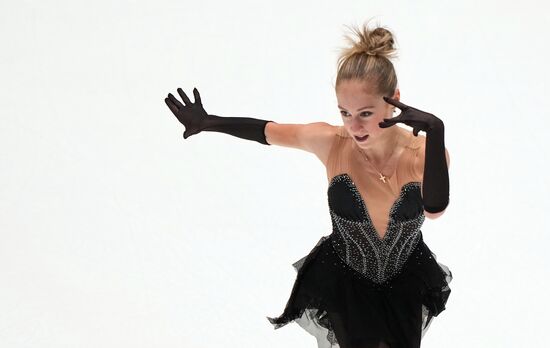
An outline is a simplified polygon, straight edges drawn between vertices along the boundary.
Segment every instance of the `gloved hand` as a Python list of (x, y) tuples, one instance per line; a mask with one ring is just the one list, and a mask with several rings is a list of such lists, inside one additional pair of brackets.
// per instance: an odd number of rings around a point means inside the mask
[(445, 153), (444, 136), (444, 124), (442, 120), (431, 114), (406, 105), (392, 98), (382, 97), (386, 102), (399, 108), (402, 112), (398, 116), (391, 118), (384, 118), (384, 121), (379, 123), (380, 128), (386, 128), (400, 122), (413, 127), (413, 133), (416, 137), (421, 130), (426, 132), (425, 161), (422, 188), (423, 204), (426, 211), (432, 213), (437, 213), (443, 211), (447, 206), (449, 202), (449, 176)]
[(190, 136), (199, 133), (202, 129), (204, 120), (209, 116), (203, 107), (198, 90), (194, 87), (193, 92), (195, 99), (195, 103), (192, 103), (182, 89), (178, 88), (177, 90), (185, 105), (184, 105), (170, 93), (168, 94), (168, 98), (165, 98), (166, 104), (179, 121), (181, 123), (185, 126), (185, 130), (183, 134), (184, 139), (186, 139)]
[(203, 107), (199, 92), (196, 88), (192, 89), (196, 103), (192, 103), (182, 89), (178, 88), (177, 90), (184, 103), (184, 105), (170, 93), (165, 100), (166, 104), (179, 121), (185, 126), (185, 130), (183, 134), (184, 140), (189, 137), (202, 131), (210, 131), (221, 132), (245, 139), (257, 141), (268, 146), (265, 136), (265, 125), (270, 121), (253, 118), (243, 117), (222, 117), (208, 114)]
[(384, 118), (384, 121), (379, 123), (380, 128), (387, 128), (398, 122), (401, 122), (413, 128), (413, 133), (416, 137), (419, 131), (423, 131), (427, 132), (436, 127), (443, 126), (443, 121), (434, 115), (404, 104), (397, 100), (384, 96), (383, 98), (386, 102), (399, 108), (401, 111), (400, 115), (390, 118)]

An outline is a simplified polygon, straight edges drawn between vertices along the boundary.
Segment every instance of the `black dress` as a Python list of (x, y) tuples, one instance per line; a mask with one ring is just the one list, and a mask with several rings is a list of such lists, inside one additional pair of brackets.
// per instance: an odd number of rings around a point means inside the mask
[(316, 337), (319, 348), (361, 348), (380, 347), (405, 348), (420, 347), (421, 339), (434, 317), (443, 311), (451, 291), (449, 285), (452, 279), (451, 271), (444, 265), (436, 261), (436, 256), (423, 241), (421, 227), (425, 218), (422, 202), (420, 182), (410, 182), (402, 186), (400, 194), (391, 207), (387, 232), (382, 239), (375, 231), (364, 201), (350, 175), (345, 173), (332, 177), (327, 192), (332, 224), (332, 233), (321, 238), (310, 253), (293, 264), (297, 275), (290, 297), (282, 314), (278, 318), (267, 317), (276, 330), (294, 320), (307, 331)]

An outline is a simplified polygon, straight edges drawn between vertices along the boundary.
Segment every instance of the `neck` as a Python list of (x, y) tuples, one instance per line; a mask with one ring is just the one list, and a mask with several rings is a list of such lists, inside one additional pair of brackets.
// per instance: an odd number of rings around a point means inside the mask
[(400, 129), (395, 125), (390, 127), (389, 127), (376, 138), (374, 139), (368, 139), (367, 144), (360, 146), (356, 143), (360, 150), (367, 156), (369, 160), (375, 163), (385, 163), (388, 159), (393, 153), (396, 149), (398, 142), (400, 134)]

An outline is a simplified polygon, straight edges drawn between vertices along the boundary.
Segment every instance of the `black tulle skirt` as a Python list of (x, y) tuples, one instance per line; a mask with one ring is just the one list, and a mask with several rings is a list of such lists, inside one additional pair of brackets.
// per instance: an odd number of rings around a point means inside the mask
[(293, 320), (316, 338), (319, 348), (372, 348), (376, 347), (407, 348), (420, 347), (420, 343), (433, 318), (443, 311), (451, 291), (449, 285), (452, 279), (452, 274), (448, 267), (436, 261), (436, 257), (424, 242), (422, 237), (399, 274), (382, 284), (374, 283), (350, 267), (339, 258), (332, 246), (331, 235), (322, 237), (310, 253), (293, 264), (297, 272), (297, 276), (284, 312), (277, 318), (267, 317), (276, 330)]

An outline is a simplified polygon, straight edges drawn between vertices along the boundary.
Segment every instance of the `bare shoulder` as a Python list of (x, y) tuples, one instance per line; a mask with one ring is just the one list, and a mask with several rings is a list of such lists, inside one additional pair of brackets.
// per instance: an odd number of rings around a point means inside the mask
[(335, 136), (341, 134), (341, 127), (329, 124), (325, 122), (316, 122), (318, 123), (313, 123), (310, 129), (304, 129), (304, 132), (301, 138), (302, 138), (304, 149), (316, 155), (322, 163), (326, 166)]
[[(421, 149), (421, 150), (425, 149), (426, 140), (426, 136), (421, 134), (419, 134), (416, 136), (413, 135), (413, 139), (410, 145), (413, 149)], [(412, 131), (409, 132), (412, 134)]]
[(266, 126), (265, 133), (267, 142), (272, 145), (276, 145), (300, 149), (314, 154), (324, 163), (326, 163), (335, 135), (339, 134), (341, 127), (330, 124), (326, 122), (316, 122), (304, 124), (284, 124), (273, 122), (269, 122)]

